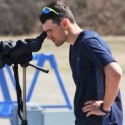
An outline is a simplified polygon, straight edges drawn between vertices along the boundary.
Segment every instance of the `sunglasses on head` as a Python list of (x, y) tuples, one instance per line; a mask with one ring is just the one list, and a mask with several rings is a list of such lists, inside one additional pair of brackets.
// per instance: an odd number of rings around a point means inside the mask
[(58, 12), (53, 9), (49, 7), (44, 7), (42, 11), (42, 13), (47, 14), (49, 14), (51, 12), (56, 13), (54, 14), (59, 15), (59, 12)]

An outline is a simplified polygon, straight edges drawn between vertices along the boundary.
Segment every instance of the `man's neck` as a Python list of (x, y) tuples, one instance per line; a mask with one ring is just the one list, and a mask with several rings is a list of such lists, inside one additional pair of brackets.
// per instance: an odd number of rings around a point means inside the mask
[(77, 24), (73, 24), (69, 30), (68, 32), (68, 36), (67, 43), (70, 43), (72, 46), (74, 44), (79, 35), (79, 34), (84, 30), (80, 28)]

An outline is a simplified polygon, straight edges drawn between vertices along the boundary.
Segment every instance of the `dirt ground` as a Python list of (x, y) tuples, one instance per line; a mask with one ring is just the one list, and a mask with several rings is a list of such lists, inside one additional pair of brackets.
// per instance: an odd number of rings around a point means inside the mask
[[(58, 81), (55, 74), (53, 69), (49, 63), (50, 62), (46, 62), (44, 66), (44, 68), (49, 69), (49, 73), (48, 74), (40, 73), (36, 83), (36, 85), (32, 94), (31, 101), (31, 102), (35, 102), (42, 105), (51, 104), (59, 104), (57, 105), (65, 104), (65, 99), (63, 95), (59, 86)], [(72, 105), (75, 90), (75, 86), (73, 81), (72, 79), (71, 72), (68, 59), (68, 50), (69, 46), (68, 44), (64, 44), (63, 46), (57, 48), (49, 41), (45, 41), (42, 48), (39, 53), (54, 54), (60, 75), (62, 80), (64, 84), (64, 86), (68, 96), (71, 103)], [(123, 76), (121, 82), (121, 86), (120, 84), (123, 102), (123, 107), (125, 107), (125, 37), (113, 37), (109, 36), (111, 37), (104, 37), (108, 42), (109, 45), (112, 51), (112, 53), (118, 62), (121, 66), (123, 70)], [(28, 67), (27, 70), (27, 91), (28, 91), (31, 84), (31, 82), (34, 76), (35, 69), (31, 67)], [(24, 37), (1, 37), (1, 40), (10, 40), (8, 39), (15, 40), (22, 39), (31, 37), (31, 36), (22, 36)], [(11, 91), (11, 95), (15, 101), (16, 97), (16, 94), (13, 89), (11, 84), (10, 83), (8, 84), (9, 90)], [(9, 120), (5, 119), (0, 119), (0, 125), (9, 125)], [(22, 71), (21, 66), (19, 70), (20, 76), (20, 83), (22, 83)], [(1, 91), (0, 94), (0, 101), (4, 99), (3, 98)], [(35, 64), (37, 62), (31, 61), (31, 63)], [(10, 82), (10, 81), (7, 75), (7, 81)], [(37, 35), (33, 35), (32, 37), (34, 37)]]

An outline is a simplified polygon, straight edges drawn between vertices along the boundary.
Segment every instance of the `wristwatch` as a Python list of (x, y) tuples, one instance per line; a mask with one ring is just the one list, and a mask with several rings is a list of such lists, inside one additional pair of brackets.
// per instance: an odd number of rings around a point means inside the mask
[(110, 112), (110, 110), (107, 110), (103, 109), (103, 103), (101, 103), (99, 107), (99, 110), (104, 113), (106, 114)]

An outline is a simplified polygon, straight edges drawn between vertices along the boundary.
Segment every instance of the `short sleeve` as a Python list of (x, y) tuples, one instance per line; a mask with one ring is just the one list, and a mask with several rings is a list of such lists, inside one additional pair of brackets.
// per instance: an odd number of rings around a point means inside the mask
[(106, 43), (101, 42), (96, 39), (89, 39), (87, 40), (83, 42), (82, 41), (80, 46), (82, 47), (80, 49), (85, 55), (88, 59), (97, 65), (101, 66), (102, 68), (106, 65), (112, 62), (116, 62), (111, 53), (109, 48)]

